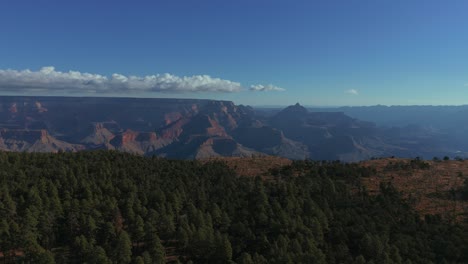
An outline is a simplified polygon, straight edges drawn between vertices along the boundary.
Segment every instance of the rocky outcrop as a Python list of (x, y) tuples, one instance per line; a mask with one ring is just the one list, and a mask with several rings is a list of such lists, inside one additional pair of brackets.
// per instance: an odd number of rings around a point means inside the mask
[(157, 137), (156, 133), (152, 132), (139, 132), (128, 129), (124, 132), (116, 136), (109, 142), (111, 146), (115, 149), (128, 152), (140, 154), (144, 154), (155, 151), (163, 147), (171, 142), (170, 140), (162, 139)]
[(90, 134), (85, 137), (85, 138), (81, 140), (81, 143), (89, 145), (96, 145), (94, 146), (109, 144), (109, 143), (115, 136), (114, 134), (107, 129), (104, 123), (98, 123), (92, 123), (90, 126), (90, 130), (91, 130)]
[(0, 132), (0, 148), (4, 150), (11, 151), (43, 152), (56, 152), (60, 151), (69, 152), (77, 151), (85, 149), (85, 147), (81, 145), (77, 144), (72, 144), (59, 140), (48, 134), (47, 130), (19, 130), (15, 129), (11, 130), (3, 129)]

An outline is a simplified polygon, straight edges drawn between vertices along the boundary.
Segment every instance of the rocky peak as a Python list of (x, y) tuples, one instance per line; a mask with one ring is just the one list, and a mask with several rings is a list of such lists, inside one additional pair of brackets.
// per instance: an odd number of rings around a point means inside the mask
[(90, 125), (89, 134), (80, 142), (83, 143), (92, 144), (96, 145), (105, 144), (107, 143), (114, 138), (114, 134), (111, 132), (106, 128), (106, 124), (102, 122), (95, 122)]
[(43, 107), (41, 103), (38, 101), (37, 100), (34, 104), (33, 109), (40, 113), (47, 112), (48, 110), (48, 109)]
[(9, 112), (12, 113), (16, 113), (18, 112), (17, 105), (16, 103), (12, 103), (8, 109)]
[(296, 105), (292, 105), (287, 107), (278, 113), (277, 112), (276, 117), (287, 118), (301, 118), (307, 116), (309, 113), (307, 109), (299, 104), (299, 103), (294, 104)]

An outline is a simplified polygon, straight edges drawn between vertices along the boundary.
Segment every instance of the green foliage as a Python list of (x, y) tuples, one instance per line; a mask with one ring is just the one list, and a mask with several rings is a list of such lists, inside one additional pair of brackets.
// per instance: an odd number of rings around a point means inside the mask
[(115, 257), (114, 261), (117, 263), (122, 264), (127, 264), (131, 262), (131, 257), (132, 253), (131, 248), (131, 243), (130, 238), (126, 231), (122, 230), (119, 235), (114, 253)]
[[(260, 178), (239, 177), (222, 162), (175, 161), (156, 158), (148, 158), (110, 151), (88, 152), (51, 154), (0, 153), (0, 250), (5, 256), (6, 262), (45, 263), (164, 263), (171, 258), (186, 263), (333, 263), (467, 263), (468, 259), (468, 236), (466, 226), (447, 223), (439, 217), (429, 216), (424, 221), (404, 202), (392, 186), (382, 185), (380, 196), (369, 196), (358, 179), (372, 174), (372, 169), (353, 164), (334, 162), (297, 161), (274, 172), (273, 179), (265, 181)], [(406, 164), (394, 164), (398, 167), (426, 168), (427, 164), (416, 159)], [(15, 250), (22, 250), (23, 254), (15, 257), (11, 254)]]

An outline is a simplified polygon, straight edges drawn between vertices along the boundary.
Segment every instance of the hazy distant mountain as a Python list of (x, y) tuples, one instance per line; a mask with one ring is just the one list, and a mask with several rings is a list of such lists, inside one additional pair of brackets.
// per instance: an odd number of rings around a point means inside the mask
[(375, 106), (359, 106), (349, 107), (327, 108), (308, 108), (312, 111), (342, 112), (352, 117), (359, 119), (373, 122), (380, 126), (396, 126), (417, 125), (428, 126), (445, 127), (450, 125), (463, 119), (468, 121), (468, 105), (458, 106), (391, 106), (377, 105)]
[(288, 107), (277, 113), (270, 118), (270, 123), (275, 127), (283, 131), (285, 136), (297, 141), (304, 143), (310, 151), (310, 157), (314, 159), (328, 159), (357, 160), (366, 159), (377, 156), (383, 156), (391, 154), (393, 150), (399, 148), (385, 143), (380, 137), (379, 131), (373, 123), (369, 122), (364, 122), (350, 117), (341, 112), (310, 112), (304, 107), (298, 104)]
[[(375, 123), (362, 120), (346, 113), (351, 108), (341, 108), (336, 111), (311, 111), (298, 104), (281, 109), (271, 109), (259, 112), (248, 106), (237, 105), (228, 101), (177, 99), (99, 98), (57, 97), (15, 97), (2, 96), (0, 100), (0, 150), (39, 152), (76, 151), (88, 149), (111, 149), (147, 155), (155, 155), (173, 158), (201, 158), (226, 156), (276, 155), (294, 159), (338, 159), (351, 161), (383, 156), (416, 156), (427, 157), (447, 155), (461, 155), (468, 144), (464, 143), (464, 131), (467, 131), (465, 110), (452, 111), (452, 117), (459, 125), (451, 134), (444, 131), (451, 127), (447, 118), (433, 126), (419, 124), (402, 126), (396, 127), (378, 127)], [(442, 113), (448, 113), (448, 109), (443, 109)]]
[(406, 148), (410, 149), (416, 146), (423, 149), (420, 155), (429, 157), (429, 152), (435, 156), (446, 152), (450, 156), (465, 156), (468, 151), (468, 105), (456, 106), (388, 106), (376, 105), (378, 106), (354, 107), (324, 108), (311, 108), (310, 111), (341, 111), (347, 115), (358, 119), (376, 123), (380, 127), (386, 127), (387, 138), (397, 144)]

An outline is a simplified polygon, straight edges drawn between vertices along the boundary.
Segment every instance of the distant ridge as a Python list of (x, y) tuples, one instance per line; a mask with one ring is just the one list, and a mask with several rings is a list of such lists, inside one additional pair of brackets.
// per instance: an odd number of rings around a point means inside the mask
[(463, 144), (444, 144), (443, 135), (438, 132), (417, 127), (405, 128), (381, 128), (370, 122), (351, 117), (347, 113), (347, 108), (341, 108), (334, 111), (310, 111), (298, 103), (267, 115), (261, 114), (252, 107), (234, 104), (230, 101), (201, 99), (96, 97), (20, 96), (0, 96), (0, 150), (12, 151), (49, 152), (86, 150), (91, 149), (112, 149), (144, 155), (155, 155), (163, 157), (185, 159), (197, 159), (229, 156), (242, 157), (265, 155), (274, 155), (294, 159), (314, 159), (354, 161), (384, 156), (427, 157), (450, 155), (454, 153), (462, 155), (459, 149)]

